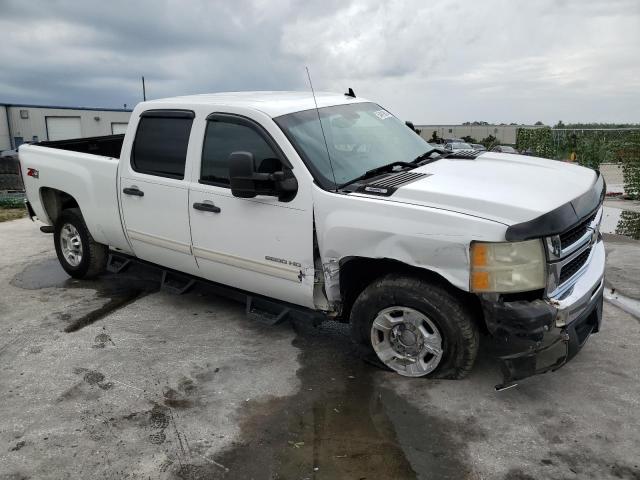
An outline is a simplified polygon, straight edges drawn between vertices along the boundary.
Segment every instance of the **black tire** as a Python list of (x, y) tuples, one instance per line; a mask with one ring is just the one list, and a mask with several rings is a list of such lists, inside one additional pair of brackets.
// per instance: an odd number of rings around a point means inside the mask
[[(54, 236), (54, 242), (56, 251), (60, 264), (67, 273), (74, 278), (85, 279), (93, 278), (105, 271), (108, 258), (108, 247), (94, 241), (84, 221), (80, 210), (76, 208), (63, 210), (55, 225)], [(82, 256), (81, 260), (77, 266), (70, 264), (62, 252), (61, 237), (62, 227), (67, 224), (71, 224), (78, 232), (82, 247)]]
[(424, 377), (435, 378), (462, 379), (472, 370), (479, 346), (479, 332), (470, 309), (446, 287), (417, 277), (390, 274), (374, 281), (360, 293), (353, 305), (350, 318), (352, 338), (364, 360), (386, 369), (390, 369), (378, 357), (373, 348), (371, 338), (371, 327), (378, 313), (385, 308), (396, 306), (408, 307), (418, 311), (425, 315), (437, 326), (442, 338), (442, 357), (437, 367)]

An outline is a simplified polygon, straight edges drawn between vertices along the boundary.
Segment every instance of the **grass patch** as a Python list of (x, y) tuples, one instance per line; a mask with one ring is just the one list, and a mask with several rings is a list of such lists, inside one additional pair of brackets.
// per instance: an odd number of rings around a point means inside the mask
[(25, 208), (0, 208), (0, 222), (18, 219), (26, 216), (27, 212)]

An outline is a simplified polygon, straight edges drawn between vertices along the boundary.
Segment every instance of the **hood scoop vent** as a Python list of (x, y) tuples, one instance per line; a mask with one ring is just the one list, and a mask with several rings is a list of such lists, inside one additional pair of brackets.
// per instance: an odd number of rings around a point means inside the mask
[(381, 179), (376, 180), (371, 183), (362, 186), (357, 190), (361, 193), (364, 193), (385, 196), (391, 196), (399, 187), (415, 181), (433, 175), (410, 171), (406, 171), (390, 175)]
[(458, 150), (444, 156), (447, 158), (452, 159), (475, 159), (485, 151), (476, 150), (472, 151), (466, 150)]

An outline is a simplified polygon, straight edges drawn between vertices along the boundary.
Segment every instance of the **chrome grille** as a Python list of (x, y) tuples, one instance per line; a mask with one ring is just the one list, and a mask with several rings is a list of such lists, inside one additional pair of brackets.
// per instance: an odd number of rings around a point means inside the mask
[(565, 232), (559, 235), (561, 247), (563, 250), (572, 245), (583, 237), (587, 231), (587, 230), (598, 214), (598, 209), (593, 214), (576, 226)]
[(572, 277), (584, 266), (588, 259), (592, 248), (588, 248), (566, 264), (561, 267), (559, 278), (559, 284), (561, 285)]
[(573, 227), (560, 234), (545, 238), (548, 258), (547, 269), (548, 276), (547, 289), (547, 295), (553, 295), (565, 290), (573, 284), (572, 278), (576, 278), (576, 274), (586, 265), (590, 257), (592, 245), (596, 238), (602, 216), (602, 206), (600, 208)]

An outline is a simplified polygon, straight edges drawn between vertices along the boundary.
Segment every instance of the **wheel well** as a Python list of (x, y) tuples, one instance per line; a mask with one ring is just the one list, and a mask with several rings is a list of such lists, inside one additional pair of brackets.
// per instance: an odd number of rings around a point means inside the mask
[(461, 290), (453, 285), (440, 275), (432, 271), (416, 267), (392, 259), (378, 259), (362, 257), (351, 257), (340, 261), (340, 290), (342, 301), (341, 319), (345, 322), (349, 320), (352, 305), (360, 293), (375, 280), (390, 273), (403, 274), (409, 276), (418, 277), (446, 288), (471, 310), (474, 318), (478, 319), (478, 325), (482, 331), (486, 331), (484, 316), (480, 301), (475, 295)]
[(79, 208), (78, 202), (72, 196), (65, 192), (48, 187), (43, 187), (40, 191), (41, 201), (42, 199), (42, 205), (46, 213), (52, 224), (55, 224), (60, 215), (63, 210), (71, 208)]

